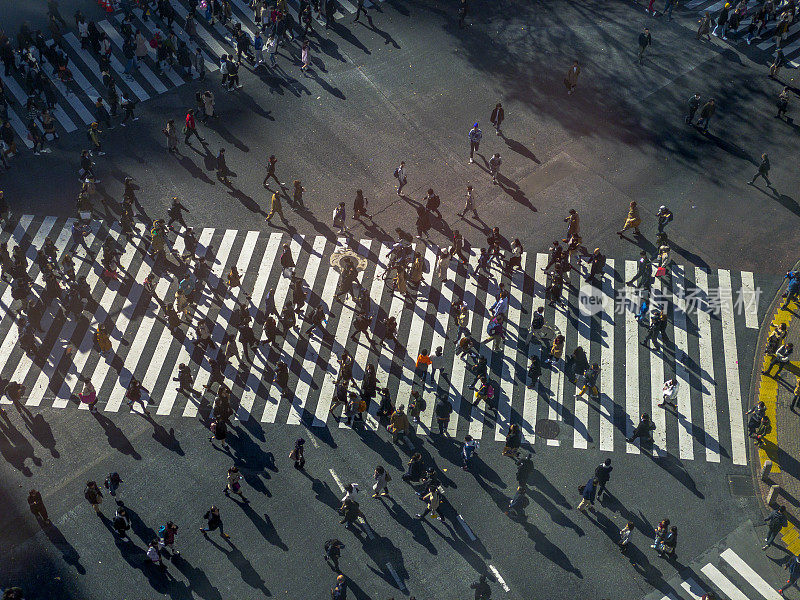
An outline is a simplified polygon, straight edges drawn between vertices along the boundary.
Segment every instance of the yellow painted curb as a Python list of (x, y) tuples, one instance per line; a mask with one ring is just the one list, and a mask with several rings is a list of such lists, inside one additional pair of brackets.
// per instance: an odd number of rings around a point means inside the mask
[[(780, 467), (777, 461), (778, 451), (776, 413), (778, 386), (776, 379), (762, 374), (759, 389), (759, 399), (766, 405), (766, 414), (772, 427), (765, 437), (765, 443), (758, 450), (760, 464), (763, 466), (767, 458), (773, 462), (773, 472), (780, 473)], [(784, 323), (788, 326), (791, 321), (792, 312), (779, 309), (775, 315), (772, 324), (772, 328), (776, 328)], [(765, 354), (763, 358), (761, 371), (765, 370), (771, 358)]]

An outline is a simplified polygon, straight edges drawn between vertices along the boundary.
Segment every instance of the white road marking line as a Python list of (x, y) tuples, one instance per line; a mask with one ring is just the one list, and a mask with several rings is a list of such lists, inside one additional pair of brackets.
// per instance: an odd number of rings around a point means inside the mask
[(721, 573), (717, 567), (709, 563), (701, 569), (702, 573), (731, 600), (752, 600), (745, 594), (726, 577)]
[(732, 549), (728, 548), (719, 555), (740, 574), (744, 577), (748, 584), (761, 594), (767, 600), (781, 600), (783, 597), (738, 555)]
[[(237, 230), (227, 229), (224, 234), (219, 246), (213, 254), (214, 261), (210, 265), (210, 271), (204, 291), (207, 295), (211, 304), (213, 293), (226, 278), (229, 269), (228, 265), (233, 245), (237, 236)], [(211, 331), (211, 339), (219, 350), (231, 313), (230, 300), (226, 298), (220, 307), (219, 313), (213, 321), (214, 325)], [(210, 352), (204, 350), (201, 364), (202, 370), (198, 371), (194, 386), (201, 394), (200, 401), (204, 395), (204, 387), (211, 377)], [(198, 414), (199, 402), (194, 402), (191, 397), (184, 410), (183, 417), (194, 417)], [(207, 310), (204, 316), (208, 316)]]
[[(309, 341), (300, 372), (294, 391), (294, 397), (287, 420), (288, 425), (297, 425), (301, 423), (310, 390), (310, 384), (313, 377), (316, 365), (319, 360), (319, 352), (322, 347), (318, 337)], [(305, 310), (306, 314), (310, 313), (311, 307), (308, 302), (312, 294), (317, 275), (325, 248), (326, 240), (324, 236), (317, 236), (312, 247), (312, 251), (302, 277), (307, 282), (309, 290), (306, 300)], [(336, 276), (331, 274), (332, 268), (328, 265), (328, 274), (322, 296), (328, 295), (332, 299), (336, 284)], [(323, 302), (330, 303), (330, 299), (323, 298)], [(303, 326), (301, 321), (300, 332)]]
[[(624, 302), (630, 305), (630, 314), (627, 309), (622, 312), (625, 324), (625, 374), (626, 410), (627, 416), (626, 437), (631, 437), (634, 428), (638, 425), (640, 419), (639, 392), (639, 323), (633, 318), (637, 308), (626, 293)], [(625, 260), (624, 282), (629, 281), (636, 274), (637, 266), (635, 261)], [(640, 454), (639, 447), (634, 444), (626, 443), (627, 453)]]
[[(721, 316), (724, 354), (726, 371), (728, 410), (730, 418), (731, 440), (733, 463), (739, 465), (747, 465), (747, 450), (744, 429), (744, 421), (739, 374), (739, 365), (732, 297), (724, 292), (721, 299)], [(719, 290), (731, 290), (731, 279), (729, 270), (720, 269), (718, 272)]]
[[(573, 448), (587, 449), (589, 436), (588, 429), (589, 405), (591, 398), (587, 395), (591, 392), (587, 389), (587, 394), (579, 398), (575, 398), (573, 436)], [(577, 345), (584, 348), (588, 362), (592, 363), (590, 358), (591, 342), (591, 329), (592, 315), (585, 313), (579, 309), (579, 316)], [(580, 292), (590, 297), (594, 286), (581, 277), (579, 272), (580, 286)], [(582, 374), (575, 372), (576, 378)]]
[(748, 271), (741, 271), (742, 287), (740, 291), (745, 318), (745, 323), (747, 328), (752, 328), (756, 329), (759, 327), (758, 312), (758, 297), (756, 293), (753, 273)]
[[(466, 357), (460, 358), (454, 353), (451, 375), (451, 402), (453, 410), (447, 429), (449, 436), (456, 437), (462, 402), (466, 372)], [(464, 300), (470, 298), (475, 299), (477, 292), (477, 282), (474, 277), (467, 276), (464, 288)], [(469, 265), (473, 271), (477, 268), (477, 257), (472, 254), (469, 258)], [(471, 328), (475, 315), (471, 312), (469, 316), (468, 328)], [(457, 345), (458, 340), (454, 341)]]
[(679, 383), (677, 402), (679, 415), (678, 420), (679, 454), (680, 459), (694, 460), (693, 437), (693, 432), (689, 374), (686, 365), (689, 355), (685, 292), (686, 292), (683, 265), (672, 265), (672, 280), (674, 292), (672, 297), (673, 307), (673, 320), (674, 326), (673, 333), (675, 350), (676, 378)]
[[(269, 387), (264, 409), (260, 421), (271, 423), (275, 422), (282, 398), (281, 390), (272, 382), (265, 382)], [(281, 275), (275, 289), (275, 307), (279, 314), (286, 302), (290, 287), (291, 280)], [(297, 341), (293, 333), (289, 330), (280, 351), (280, 359), (285, 361), (291, 372), (293, 349)], [(272, 349), (268, 348), (263, 352), (258, 354), (260, 368), (255, 367), (257, 361), (254, 357), (254, 367), (251, 374), (255, 381), (253, 387), (253, 394), (258, 388), (258, 382), (262, 379), (268, 355)], [(300, 255), (306, 236), (294, 235), (289, 243), (291, 254), (295, 259)], [(258, 376), (253, 372), (258, 369)]]
[[(160, 402), (157, 409), (157, 414), (163, 415), (170, 413), (177, 397), (177, 386), (169, 385), (163, 390)], [(193, 350), (191, 339), (190, 341), (188, 330), (180, 347), (178, 356), (175, 360), (174, 364), (189, 364), (191, 357), (190, 346)], [(211, 242), (215, 230), (212, 228), (204, 228), (201, 232), (198, 238), (198, 246), (199, 252), (205, 252)], [(199, 311), (200, 306), (204, 305), (206, 301), (205, 297), (201, 297), (194, 311)], [(195, 398), (191, 398), (186, 402), (196, 402)], [(191, 330), (191, 325), (186, 329)], [(174, 302), (174, 297), (170, 302)], [(194, 390), (196, 388), (193, 383)]]
[[(216, 55), (218, 59), (220, 56), (229, 54), (230, 52), (220, 45), (210, 32), (203, 26), (203, 22), (199, 18), (195, 20), (195, 24), (198, 36), (204, 41), (212, 53)], [(188, 14), (187, 10), (183, 6), (178, 0), (168, 0), (178, 15), (185, 20)]]
[[(561, 357), (555, 366), (551, 367), (552, 374), (551, 378), (551, 385), (555, 381), (554, 385), (551, 386), (554, 392), (549, 401), (549, 420), (562, 422), (563, 420), (564, 371), (566, 350), (566, 344)], [(566, 309), (562, 310), (555, 309), (554, 318), (554, 325), (557, 331), (566, 337), (566, 332), (568, 324), (566, 313)], [(560, 446), (560, 439), (547, 439), (547, 445), (552, 446)]]
[[(141, 101), (145, 101), (150, 98), (149, 94), (134, 80), (132, 75), (126, 76), (124, 72), (125, 68), (113, 54), (109, 55), (112, 67), (117, 73), (123, 77), (125, 83), (133, 93)], [(123, 45), (123, 41), (118, 31), (106, 20), (98, 21), (98, 26), (106, 33), (111, 41), (121, 50)]]
[(367, 535), (370, 540), (375, 540), (376, 536), (373, 530), (365, 518), (359, 517), (358, 521), (362, 524), (365, 531), (366, 531)]
[[(698, 322), (699, 360), (703, 411), (703, 427), (705, 434), (706, 460), (710, 462), (720, 462), (719, 439), (716, 405), (716, 385), (712, 352), (710, 314), (702, 306), (698, 306), (696, 311)], [(701, 297), (707, 297), (708, 291), (707, 272), (696, 266), (695, 271), (695, 285), (700, 292)]]
[(33, 148), (33, 142), (28, 139), (28, 132), (27, 128), (11, 106), (7, 105), (6, 108), (9, 120), (13, 128), (22, 142), (29, 148)]
[[(184, 84), (185, 80), (175, 71), (171, 65), (167, 62), (161, 72), (166, 75), (174, 86), (178, 87)], [(161, 33), (161, 39), (167, 39), (168, 35), (155, 25), (152, 20), (144, 21), (139, 18), (142, 28), (149, 32), (149, 36), (154, 36), (157, 28)], [(147, 49), (152, 59), (157, 63), (157, 51), (148, 45)], [(147, 78), (146, 72), (141, 68), (146, 66), (142, 65), (140, 60), (140, 69)], [(115, 16), (119, 22), (123, 17), (121, 13)], [(151, 82), (154, 87), (158, 88)], [(165, 90), (168, 89), (164, 85)], [(161, 83), (159, 78), (159, 83)]]
[[(6, 77), (0, 73), (0, 77), (19, 102), (21, 106), (26, 106), (28, 97), (27, 93), (25, 93), (13, 77)], [(68, 133), (75, 131), (77, 128), (73, 122), (63, 110), (59, 104), (56, 104), (53, 110), (53, 114)]]
[(387, 562), (386, 567), (390, 573), (395, 581), (397, 585), (402, 591), (406, 591), (406, 587), (400, 578), (391, 564)]
[[(78, 99), (75, 93), (59, 80), (56, 69), (48, 63), (44, 63), (48, 66), (42, 65), (41, 71), (49, 78), (53, 85), (73, 108), (83, 121), (87, 125), (95, 121), (94, 117)], [(60, 107), (57, 106), (57, 112)]]
[[(98, 80), (102, 81), (102, 75), (98, 64), (88, 51), (82, 49), (80, 43), (74, 33), (70, 32), (63, 37), (94, 75)], [(74, 69), (72, 72), (74, 80), (78, 83), (89, 97), (94, 106), (98, 98), (103, 98), (103, 103), (108, 111), (109, 105), (103, 97), (86, 79), (78, 69)], [(72, 65), (76, 64), (76, 61), (72, 60)]]
[[(375, 271), (370, 291), (370, 302), (375, 311), (374, 317), (371, 322), (371, 336), (375, 337), (376, 326), (380, 312), (380, 303), (385, 282), (380, 279), (377, 269), (386, 264), (389, 256), (390, 247), (385, 244), (381, 244), (379, 251), (378, 264)], [(368, 402), (368, 410), (365, 416), (365, 426), (372, 430), (377, 430), (379, 426), (376, 416), (378, 410), (379, 402), (375, 400)], [(371, 350), (360, 344), (353, 361), (358, 364), (366, 364), (369, 355)], [(376, 364), (376, 382), (378, 373), (377, 364), (380, 360), (383, 349), (382, 347), (378, 349), (378, 357), (374, 364)]]
[[(527, 375), (527, 364), (526, 369), (526, 381), (521, 429), (525, 440), (530, 444), (535, 443), (535, 427), (537, 418), (539, 397), (542, 384), (538, 382), (532, 386), (528, 386)], [(544, 292), (546, 277), (543, 271), (548, 261), (547, 255), (543, 253), (537, 253), (533, 276), (534, 280), (533, 303), (531, 307), (531, 314), (535, 313), (539, 307), (544, 307)], [(533, 342), (529, 342), (529, 353), (538, 352), (541, 358), (541, 348), (538, 343), (535, 347)]]
[(501, 586), (505, 592), (509, 592), (510, 590), (509, 586), (506, 583), (495, 566), (490, 564), (489, 569), (492, 573), (497, 581)]
[[(470, 307), (475, 322), (469, 327), (476, 337), (477, 345), (480, 354), (486, 359), (490, 377), (486, 380), (491, 382), (491, 365), (492, 351), (490, 347), (481, 343), (486, 330), (487, 319), (486, 314), (491, 302), (493, 302), (492, 296), (499, 289), (495, 280), (489, 279), (483, 304), (483, 308), (479, 309), (476, 295), (472, 297)], [(487, 407), (485, 402), (482, 407), (473, 405), (471, 409), (471, 420), (469, 426), (469, 435), (476, 440), (481, 440), (483, 433), (483, 428)], [(469, 395), (473, 403), (478, 391)], [(498, 388), (495, 392), (495, 401), (500, 392)], [(471, 301), (465, 298), (469, 304)]]
[[(501, 352), (501, 376), (495, 432), (495, 441), (504, 440), (510, 425), (514, 389), (516, 385), (516, 365), (518, 357), (524, 357), (521, 352), (522, 341), (520, 337), (521, 325), (521, 303), (523, 299), (523, 289), (525, 278), (525, 267), (527, 255), (523, 254), (521, 258), (521, 268), (513, 275), (509, 299), (508, 317), (505, 335), (507, 340), (511, 335), (510, 326), (515, 324), (516, 330), (513, 342), (510, 346), (510, 352), (505, 351), (509, 344)], [(515, 289), (517, 297), (512, 297)]]
[(474, 533), (461, 515), (458, 513), (457, 518), (462, 527), (472, 542), (478, 540)]
[[(410, 396), (416, 382), (416, 360), (419, 353), (423, 335), (427, 326), (426, 322), (427, 310), (430, 300), (429, 296), (419, 301), (424, 286), (430, 291), (433, 276), (435, 261), (435, 253), (427, 246), (424, 257), (430, 267), (429, 273), (424, 273), (422, 281), (416, 290), (417, 295), (410, 309), (411, 319), (402, 368), (402, 374), (396, 397), (398, 405), (403, 403), (408, 410), (410, 403)], [(424, 384), (419, 394), (424, 392)], [(434, 404), (431, 399), (427, 404)], [(413, 420), (410, 426), (414, 428)], [(398, 320), (398, 325), (403, 324)], [(428, 374), (429, 368), (424, 373)]]
[(341, 492), (342, 492), (346, 491), (341, 481), (335, 471), (331, 468), (330, 467), (329, 471), (336, 484), (339, 488)]
[(614, 290), (615, 278), (614, 261), (609, 259), (606, 263), (606, 268), (603, 277), (602, 289), (605, 297), (611, 300), (611, 309), (600, 315), (601, 329), (600, 384), (598, 388), (600, 392), (600, 404), (599, 449), (603, 451), (614, 451), (614, 421), (615, 417), (614, 388), (615, 380), (614, 375), (615, 327), (614, 321), (616, 316)]
[[(337, 339), (333, 342), (338, 344), (343, 350), (350, 339), (350, 329), (355, 316), (355, 310), (348, 310), (348, 314), (342, 313), (340, 317), (339, 326), (337, 326)], [(354, 359), (352, 372), (355, 380), (363, 379), (363, 368), (366, 358), (360, 363)], [(363, 256), (367, 256), (370, 252), (371, 240), (363, 239), (359, 242), (358, 253)], [(346, 418), (340, 418), (338, 426), (343, 429), (348, 427)], [(358, 271), (358, 283), (362, 284), (364, 271)], [(342, 321), (343, 319), (347, 319), (343, 325)], [(362, 335), (357, 338), (361, 340)], [(343, 329), (346, 323), (347, 328)], [(337, 341), (340, 336), (341, 341)], [(358, 348), (363, 348), (360, 344)], [(343, 410), (342, 415), (346, 414)]]
[[(652, 451), (654, 456), (662, 457), (666, 456), (666, 411), (657, 405), (663, 400), (662, 393), (665, 376), (663, 354), (652, 349), (648, 350), (650, 362), (650, 380), (651, 412), (652, 422), (656, 427), (652, 434), (653, 440)], [(665, 305), (656, 305), (655, 299), (662, 298), (662, 287), (660, 278), (655, 278), (652, 287), (651, 303), (648, 317), (652, 318), (654, 309), (667, 310)], [(664, 344), (662, 339), (661, 345), (662, 349)]]
[[(445, 282), (440, 282), (439, 291), (440, 296), (436, 310), (433, 334), (430, 346), (431, 357), (435, 352), (437, 347), (444, 347), (452, 304), (453, 293), (455, 284), (453, 278)], [(417, 432), (421, 434), (426, 431), (431, 431), (433, 426), (433, 415), (436, 399), (432, 398), (427, 402), (426, 407), (420, 416), (420, 422), (417, 426)], [(436, 377), (442, 378), (442, 372), (434, 375), (431, 367), (431, 381), (432, 391), (437, 390)], [(429, 267), (433, 273), (437, 267), (433, 262)], [(450, 269), (448, 267), (448, 274), (452, 274)], [(437, 254), (441, 250), (437, 247)], [(438, 261), (438, 256), (433, 260)], [(445, 365), (442, 364), (442, 371)]]
[[(266, 247), (263, 253), (261, 264), (258, 268), (258, 274), (252, 290), (249, 310), (251, 318), (255, 319), (261, 305), (272, 269), (278, 263), (277, 259), (282, 237), (282, 233), (272, 232), (269, 237)], [(241, 397), (236, 417), (240, 422), (246, 422), (250, 418), (255, 395), (246, 391), (251, 388), (246, 388)]]

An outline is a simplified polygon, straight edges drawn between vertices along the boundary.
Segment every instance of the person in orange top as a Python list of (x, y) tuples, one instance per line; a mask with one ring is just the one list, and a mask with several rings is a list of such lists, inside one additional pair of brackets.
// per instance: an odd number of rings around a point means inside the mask
[(425, 383), (427, 378), (428, 366), (432, 364), (432, 361), (429, 355), (429, 351), (427, 349), (423, 349), (418, 356), (416, 362), (416, 367), (417, 375), (421, 375), (423, 386)]

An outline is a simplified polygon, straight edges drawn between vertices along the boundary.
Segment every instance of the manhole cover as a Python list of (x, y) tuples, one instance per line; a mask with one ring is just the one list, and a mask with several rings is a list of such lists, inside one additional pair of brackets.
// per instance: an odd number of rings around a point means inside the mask
[(560, 432), (560, 427), (557, 421), (546, 419), (541, 419), (536, 422), (535, 431), (536, 435), (546, 439), (556, 439)]
[(335, 251), (330, 258), (330, 263), (332, 267), (341, 273), (346, 262), (351, 262), (357, 270), (362, 271), (366, 269), (367, 265), (367, 259), (353, 251), (352, 249), (347, 248)]
[(729, 488), (732, 496), (741, 497), (754, 496), (755, 492), (752, 479), (748, 476), (740, 475), (728, 475)]

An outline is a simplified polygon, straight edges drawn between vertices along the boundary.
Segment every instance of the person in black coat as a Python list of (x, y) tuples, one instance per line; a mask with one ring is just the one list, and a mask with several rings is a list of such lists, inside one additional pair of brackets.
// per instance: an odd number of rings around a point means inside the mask
[(516, 480), (520, 485), (527, 485), (527, 481), (534, 470), (534, 465), (531, 459), (531, 453), (528, 453), (525, 457), (518, 460), (516, 462), (517, 467)]
[(496, 131), (496, 135), (501, 135), (501, 131), (500, 129), (502, 122), (504, 119), (504, 110), (500, 102), (498, 102), (493, 110), (491, 114), (490, 121), (494, 126)]
[(406, 473), (401, 476), (402, 480), (406, 482), (417, 482), (424, 476), (424, 467), (421, 454), (416, 451), (411, 457), (407, 465)]
[(611, 465), (611, 460), (609, 457), (595, 469), (595, 477), (598, 482), (598, 486), (596, 496), (599, 501), (601, 496), (605, 492), (607, 496), (606, 485), (610, 478), (610, 474), (613, 469)]

